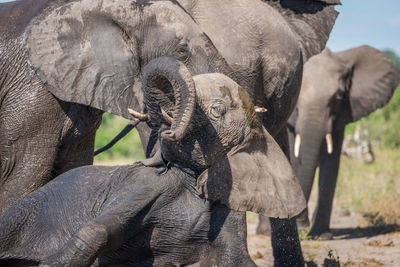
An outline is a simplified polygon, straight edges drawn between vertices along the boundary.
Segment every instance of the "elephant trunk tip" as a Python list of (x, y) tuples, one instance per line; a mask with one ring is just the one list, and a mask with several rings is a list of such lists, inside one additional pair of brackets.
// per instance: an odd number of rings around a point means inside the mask
[(172, 143), (176, 143), (177, 142), (179, 138), (178, 139), (174, 131), (170, 130), (166, 130), (161, 133), (161, 137), (165, 140)]

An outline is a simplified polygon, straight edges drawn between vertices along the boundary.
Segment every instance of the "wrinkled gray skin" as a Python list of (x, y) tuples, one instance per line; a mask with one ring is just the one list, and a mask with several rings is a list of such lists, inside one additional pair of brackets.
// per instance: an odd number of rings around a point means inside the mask
[[(16, 125), (16, 133), (23, 132), (34, 133), (38, 122), (45, 122), (52, 127), (41, 127), (42, 134), (29, 138), (9, 131), (10, 137), (1, 139), (4, 144), (2, 150), (14, 152), (1, 158), (10, 162), (2, 180), (12, 181), (13, 186), (4, 187), (0, 198), (3, 211), (14, 202), (51, 179), (51, 170), (58, 170), (54, 163), (60, 161), (60, 166), (68, 166), (57, 156), (64, 151), (60, 145), (60, 133), (79, 132), (66, 126), (61, 116), (50, 121), (49, 115), (61, 114), (71, 120), (72, 116), (59, 107), (61, 102), (69, 107), (73, 103), (84, 104), (91, 113), (95, 109), (106, 111), (129, 118), (127, 107), (141, 111), (141, 70), (151, 59), (164, 55), (173, 56), (183, 61), (193, 75), (210, 72), (221, 72), (234, 79), (248, 92), (253, 103), (269, 110), (259, 116), (264, 126), (279, 142), (282, 148), (287, 147), (285, 123), (295, 105), (300, 86), (303, 62), (323, 49), (337, 14), (333, 6), (339, 0), (311, 1), (302, 0), (262, 1), (228, 0), (180, 1), (82, 0), (78, 1), (48, 0), (26, 0), (0, 5), (0, 21), (1, 47), (0, 52), (2, 84), (9, 85), (0, 89), (17, 99), (8, 109), (17, 110), (14, 103), (20, 103), (21, 114), (31, 106), (27, 117), (8, 116), (9, 124)], [(90, 141), (82, 141), (83, 145), (93, 142), (94, 132), (101, 118), (96, 112), (91, 124), (84, 113), (72, 119), (72, 124), (85, 126), (90, 129), (82, 132)], [(139, 133), (147, 156), (153, 155), (157, 149), (155, 132), (143, 124), (139, 126)], [(28, 91), (36, 86), (39, 94), (34, 94), (36, 104), (32, 105), (25, 97), (31, 93), (18, 94), (16, 88)], [(295, 228), (293, 221), (275, 219), (273, 223), (278, 229)], [(26, 143), (28, 139), (43, 148), (52, 147), (52, 151), (41, 151)], [(92, 162), (92, 151), (78, 152), (79, 158), (89, 157), (88, 163)], [(291, 240), (277, 233), (272, 229), (273, 240)], [(31, 149), (19, 156), (20, 147)], [(274, 252), (277, 257), (284, 255), (283, 250)], [(87, 164), (77, 161), (71, 167)], [(19, 124), (22, 119), (31, 123)], [(68, 146), (77, 143), (70, 140)], [(35, 97), (44, 95), (43, 100)], [(48, 112), (52, 107), (56, 111)]]
[[(291, 161), (308, 202), (313, 183), (316, 167), (319, 166), (318, 204), (313, 216), (313, 224), (308, 234), (314, 237), (327, 238), (332, 238), (329, 227), (333, 199), (337, 178), (344, 132), (346, 124), (356, 121), (385, 105), (390, 99), (400, 80), (400, 72), (385, 54), (369, 46), (362, 46), (333, 54), (327, 47), (321, 54), (311, 58), (304, 66), (303, 80), (299, 99), (295, 110), (289, 119), (288, 128), (291, 152)], [(294, 142), (296, 133), (302, 137), (298, 159), (294, 155)], [(308, 215), (305, 211), (297, 221), (299, 227), (309, 226)], [(325, 137), (329, 132), (332, 136), (333, 146), (332, 154), (328, 153)]]
[[(49, 32), (42, 32), (29, 24), (34, 25), (43, 18), (52, 17), (52, 8), (61, 5), (60, 1), (31, 1), (27, 0), (0, 4), (0, 95), (1, 99), (0, 126), (1, 141), (0, 145), (1, 163), (0, 188), (0, 214), (4, 213), (13, 203), (40, 187), (59, 174), (79, 166), (92, 164), (95, 132), (101, 121), (102, 112), (106, 111), (132, 118), (127, 115), (127, 107), (141, 111), (140, 75), (143, 67), (150, 60), (161, 55), (168, 55), (185, 60), (192, 73), (216, 72), (221, 64), (217, 53), (210, 42), (193, 21), (181, 8), (167, 1), (147, 7), (145, 12), (141, 6), (135, 6), (133, 1), (120, 1), (108, 17), (95, 13), (98, 8), (92, 7), (93, 3), (84, 4), (89, 9), (93, 9), (92, 16), (86, 16), (85, 26), (91, 29), (84, 30), (75, 21), (64, 18), (66, 33), (58, 29), (57, 43), (48, 36)], [(90, 40), (93, 51), (79, 51), (80, 37), (68, 31), (78, 32)], [(135, 29), (130, 40), (113, 20), (124, 19), (129, 22), (128, 29)], [(128, 18), (126, 14), (121, 14), (122, 10), (131, 10)], [(57, 11), (57, 17), (67, 13)], [(48, 9), (40, 10), (45, 5), (49, 5)], [(49, 26), (44, 27), (53, 33)], [(104, 1), (104, 6), (110, 4)]]
[[(177, 99), (186, 86), (191, 95), (193, 87), (189, 72), (171, 58), (164, 57), (150, 62), (144, 72), (145, 100), (152, 128), (159, 129), (160, 151), (168, 167), (146, 167), (140, 163), (116, 167), (92, 166), (78, 168), (65, 173), (15, 204), (0, 219), (0, 265), (25, 266), (29, 265), (52, 266), (186, 266), (198, 263), (194, 266), (256, 266), (248, 254), (246, 243), (246, 210), (253, 210), (266, 216), (279, 217), (290, 217), (300, 212), (305, 206), (304, 197), (288, 161), (278, 145), (258, 120), (250, 98), (238, 84), (222, 74), (206, 74), (193, 77), (197, 98), (196, 106), (190, 106), (185, 111), (189, 124), (176, 124), (177, 113), (171, 126), (160, 118), (159, 107), (148, 99), (157, 100), (165, 111), (170, 107), (171, 87)], [(280, 265), (293, 266), (302, 266), (297, 252), (294, 256), (288, 252)], [(171, 66), (181, 66), (172, 76)], [(240, 211), (228, 210), (228, 206)], [(164, 88), (157, 87), (162, 82)], [(174, 98), (175, 106), (179, 100)], [(277, 175), (275, 168), (281, 170)]]

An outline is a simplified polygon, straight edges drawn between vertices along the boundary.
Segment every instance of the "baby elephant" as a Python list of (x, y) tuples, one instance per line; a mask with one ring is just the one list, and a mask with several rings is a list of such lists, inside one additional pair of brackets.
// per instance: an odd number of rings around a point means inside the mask
[[(255, 266), (247, 252), (245, 210), (251, 210), (269, 217), (289, 218), (295, 216), (305, 208), (305, 200), (287, 159), (277, 145), (258, 120), (253, 106), (247, 94), (231, 79), (221, 74), (205, 74), (192, 77), (183, 64), (169, 57), (163, 57), (151, 61), (145, 68), (143, 89), (146, 114), (134, 112), (135, 116), (148, 120), (150, 126), (159, 130), (161, 166), (154, 166), (156, 161), (139, 162), (132, 165), (111, 167), (99, 166), (90, 166), (78, 168), (65, 173), (13, 205), (0, 219), (0, 266), (26, 266), (194, 266)], [(193, 103), (189, 103), (183, 114), (177, 114), (178, 106), (186, 99), (194, 99)]]

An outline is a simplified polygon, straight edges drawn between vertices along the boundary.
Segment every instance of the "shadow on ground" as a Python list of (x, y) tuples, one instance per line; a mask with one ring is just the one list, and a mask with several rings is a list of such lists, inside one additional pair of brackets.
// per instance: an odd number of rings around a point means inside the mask
[(382, 235), (394, 232), (399, 232), (400, 230), (400, 225), (396, 224), (383, 224), (385, 225), (371, 226), (351, 228), (337, 228), (331, 229), (331, 231), (334, 237), (334, 239), (350, 239), (367, 237), (368, 238), (375, 236)]

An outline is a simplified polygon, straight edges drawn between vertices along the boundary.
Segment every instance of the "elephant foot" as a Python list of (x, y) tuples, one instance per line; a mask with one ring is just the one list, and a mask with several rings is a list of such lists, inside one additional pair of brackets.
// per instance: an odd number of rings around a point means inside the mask
[(313, 228), (309, 231), (308, 236), (309, 236), (313, 238), (311, 239), (324, 241), (328, 240), (332, 240), (333, 239), (333, 235), (331, 231), (329, 229), (327, 230), (320, 230)]
[(310, 222), (308, 216), (308, 210), (306, 209), (296, 217), (296, 222), (298, 230), (304, 230), (309, 228), (310, 226)]
[(256, 230), (256, 234), (261, 235), (269, 235), (271, 234), (271, 230), (270, 221), (268, 217), (262, 216), (260, 214), (259, 218), (259, 222)]

